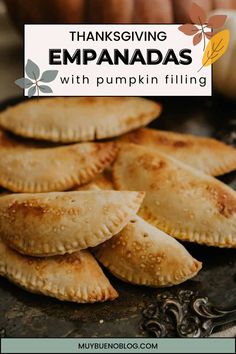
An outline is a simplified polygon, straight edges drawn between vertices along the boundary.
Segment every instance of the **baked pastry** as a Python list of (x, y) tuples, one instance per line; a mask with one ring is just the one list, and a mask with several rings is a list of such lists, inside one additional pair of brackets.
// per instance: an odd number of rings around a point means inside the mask
[(3, 132), (0, 133), (0, 149), (0, 184), (1, 186), (14, 192), (42, 192), (61, 191), (73, 188), (73, 186), (88, 183), (98, 174), (102, 172), (114, 160), (117, 151), (115, 143), (110, 142), (102, 143), (83, 143), (64, 146), (43, 148), (33, 144), (26, 144), (11, 140), (3, 136)]
[(126, 134), (120, 137), (119, 141), (124, 142), (128, 142), (153, 148), (170, 155), (173, 157), (202, 171), (213, 176), (216, 176), (224, 174), (236, 169), (236, 149), (232, 147), (214, 139), (206, 137), (200, 137), (191, 135), (145, 128), (142, 128)]
[(175, 285), (183, 282), (195, 276), (201, 268), (201, 263), (194, 259), (182, 245), (177, 240), (156, 228), (138, 216), (134, 216), (124, 228), (116, 235), (109, 240), (94, 248), (93, 251), (97, 259), (117, 277), (127, 282), (139, 285), (143, 285), (155, 287), (163, 287)]
[(29, 100), (8, 108), (0, 114), (0, 126), (16, 134), (21, 136), (58, 142), (77, 142), (114, 137), (147, 124), (159, 116), (161, 109), (160, 104), (143, 98), (127, 97), (69, 97), (65, 98), (42, 98), (39, 100)]
[(132, 144), (124, 144), (121, 148), (117, 159), (113, 167), (113, 178), (115, 187), (121, 190), (146, 190), (146, 195), (139, 213), (144, 219), (150, 222), (168, 234), (181, 240), (190, 241), (213, 246), (226, 247), (236, 247), (236, 192), (218, 180), (175, 159), (165, 154), (152, 149)]
[(7, 246), (0, 240), (0, 274), (21, 287), (31, 292), (54, 297), (60, 300), (68, 301), (72, 301), (80, 303), (90, 303), (115, 299), (118, 295), (116, 291), (112, 286), (93, 256), (86, 250), (74, 253), (70, 255), (58, 256), (43, 258), (24, 256), (18, 253)]
[(94, 191), (73, 191), (68, 192), (29, 194), (11, 194), (0, 197), (0, 235), (7, 244), (21, 253), (34, 256), (50, 256), (60, 254), (70, 253), (98, 245), (111, 237), (122, 229), (136, 213), (139, 208), (144, 196), (144, 192)]

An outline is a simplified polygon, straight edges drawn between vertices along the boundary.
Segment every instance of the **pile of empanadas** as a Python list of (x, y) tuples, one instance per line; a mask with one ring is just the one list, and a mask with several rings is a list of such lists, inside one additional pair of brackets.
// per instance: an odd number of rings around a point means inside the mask
[(236, 152), (234, 148), (212, 139), (142, 128), (160, 115), (161, 107), (158, 103), (141, 98), (51, 98), (27, 101), (5, 110), (0, 115), (0, 187), (5, 188), (0, 197), (0, 274), (27, 290), (55, 297), (59, 299), (84, 303), (116, 299), (118, 295), (101, 269), (99, 262), (118, 278), (134, 284), (158, 287), (175, 285), (195, 276), (201, 268), (201, 263), (194, 259), (177, 239), (190, 241), (213, 246), (236, 247), (236, 192), (213, 177), (236, 169)]

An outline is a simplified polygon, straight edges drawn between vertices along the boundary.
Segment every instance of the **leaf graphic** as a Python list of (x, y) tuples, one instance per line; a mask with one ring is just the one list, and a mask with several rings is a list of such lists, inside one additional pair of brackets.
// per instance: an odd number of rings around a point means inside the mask
[(33, 95), (34, 97), (34, 95), (36, 91), (36, 86), (31, 87), (28, 91), (28, 96), (30, 99)]
[(201, 42), (202, 38), (202, 32), (201, 32), (197, 34), (193, 37), (193, 45), (195, 46), (199, 43)]
[(179, 25), (178, 29), (185, 34), (190, 36), (195, 34), (200, 30), (197, 27), (191, 24), (185, 24), (180, 26)]
[(206, 39), (211, 39), (214, 34), (213, 32), (204, 32), (206, 37), (208, 38)]
[(15, 82), (16, 85), (23, 89), (26, 89), (32, 86), (33, 84), (33, 82), (27, 78), (19, 78), (21, 79), (17, 79)]
[(229, 44), (230, 34), (229, 30), (224, 30), (219, 32), (212, 37), (208, 43), (207, 47), (206, 47), (202, 61), (202, 67), (198, 70), (200, 71), (204, 66), (208, 66), (212, 64), (216, 61), (225, 53), (227, 49)]
[(211, 17), (210, 17), (208, 21), (207, 27), (210, 27), (214, 29), (218, 28), (223, 26), (226, 20), (227, 16), (225, 15), (215, 15)]
[(52, 93), (53, 92), (51, 88), (49, 86), (45, 85), (41, 85), (39, 86), (38, 86), (40, 91), (44, 93)]
[(43, 72), (42, 76), (39, 81), (44, 82), (49, 82), (53, 81), (56, 77), (58, 73), (58, 70), (48, 70), (44, 72)]
[(29, 59), (27, 62), (25, 70), (27, 75), (30, 79), (32, 79), (36, 81), (39, 77), (40, 73), (39, 67), (32, 61)]
[(206, 14), (204, 10), (198, 5), (194, 3), (193, 3), (190, 9), (190, 13), (189, 14), (191, 19), (194, 24), (201, 25), (205, 23), (206, 19)]

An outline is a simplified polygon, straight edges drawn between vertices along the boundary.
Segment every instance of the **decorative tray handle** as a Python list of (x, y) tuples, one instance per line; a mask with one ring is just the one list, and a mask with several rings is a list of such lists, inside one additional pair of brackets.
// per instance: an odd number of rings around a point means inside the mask
[(213, 306), (209, 301), (207, 297), (199, 297), (197, 294), (190, 290), (181, 290), (175, 295), (169, 292), (165, 292), (158, 294), (156, 303), (150, 305), (145, 309), (143, 311), (143, 318), (142, 327), (145, 331), (153, 336), (160, 337), (208, 337), (212, 332), (215, 327), (221, 326), (236, 321), (236, 309), (226, 310), (219, 309)]

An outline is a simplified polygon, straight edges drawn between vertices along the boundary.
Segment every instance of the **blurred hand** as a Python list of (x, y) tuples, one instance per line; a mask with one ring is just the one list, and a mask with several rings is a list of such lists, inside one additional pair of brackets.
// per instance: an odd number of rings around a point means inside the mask
[(189, 10), (193, 2), (201, 6), (207, 13), (216, 8), (229, 9), (236, 9), (236, 0), (52, 0), (47, 2), (40, 0), (4, 0), (11, 16), (15, 24), (22, 30), (24, 23), (183, 23), (190, 22), (189, 14)]
[(204, 9), (206, 13), (209, 13), (211, 10), (219, 8), (226, 9), (236, 9), (236, 0), (169, 0), (174, 8), (173, 10), (174, 14), (174, 22), (178, 23), (182, 23), (189, 22), (189, 10), (192, 4), (192, 3), (196, 3)]
[[(195, 3), (202, 7), (207, 14), (212, 10), (217, 8), (228, 9), (236, 9), (236, 0), (123, 0), (93, 0), (92, 7), (99, 4), (99, 8), (108, 13), (103, 18), (104, 22), (109, 22), (111, 19), (109, 15), (113, 12), (113, 14), (118, 12), (123, 13), (120, 17), (120, 22), (139, 23), (185, 23), (190, 21), (189, 12), (192, 4)], [(121, 2), (118, 7), (119, 1)]]

